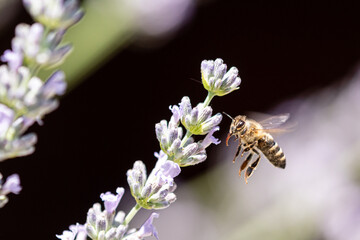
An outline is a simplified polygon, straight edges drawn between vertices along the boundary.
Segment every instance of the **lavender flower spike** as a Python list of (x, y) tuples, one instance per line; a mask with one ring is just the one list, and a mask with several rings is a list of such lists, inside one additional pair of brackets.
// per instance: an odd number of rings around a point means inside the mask
[(238, 89), (241, 82), (241, 80), (238, 76), (238, 69), (235, 67), (230, 68), (227, 72), (227, 66), (224, 64), (222, 59), (219, 58), (214, 61), (212, 60), (206, 60), (202, 61), (201, 66), (202, 81), (204, 88), (214, 95), (221, 96), (225, 95), (233, 91)]

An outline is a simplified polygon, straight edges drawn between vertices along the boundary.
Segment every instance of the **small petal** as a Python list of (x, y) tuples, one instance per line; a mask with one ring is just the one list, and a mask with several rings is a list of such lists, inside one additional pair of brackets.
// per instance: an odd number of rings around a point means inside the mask
[(5, 183), (3, 185), (2, 189), (2, 193), (6, 195), (6, 194), (10, 193), (10, 192), (15, 194), (19, 194), (22, 188), (20, 185), (20, 179), (18, 174), (12, 174), (7, 178)]
[(12, 71), (16, 71), (22, 64), (23, 59), (23, 55), (19, 52), (8, 50), (7, 49), (1, 57), (1, 61), (6, 62), (8, 63), (9, 67)]
[(103, 201), (104, 201), (105, 210), (110, 214), (112, 214), (116, 209), (124, 193), (124, 189), (122, 188), (117, 188), (116, 193), (117, 191), (117, 195), (113, 195), (113, 194), (109, 192), (103, 193), (100, 196), (102, 200)]
[(65, 75), (63, 71), (56, 71), (55, 73), (51, 75), (44, 85), (42, 89), (42, 95), (46, 98), (50, 98), (56, 95), (63, 95), (65, 92), (67, 85), (65, 81)]
[(207, 148), (209, 145), (213, 143), (214, 144), (218, 145), (220, 142), (220, 140), (214, 137), (213, 138), (213, 134), (214, 132), (219, 130), (220, 129), (217, 125), (215, 128), (211, 129), (204, 139), (201, 143), (201, 147), (199, 148), (203, 149)]
[(158, 218), (159, 216), (160, 215), (156, 213), (152, 213), (148, 219), (142, 226), (139, 230), (138, 233), (140, 238), (143, 238), (148, 237), (153, 235), (157, 240), (158, 238), (159, 240), (157, 231), (153, 225), (153, 222), (154, 218)]
[(178, 164), (175, 163), (171, 161), (167, 161), (161, 166), (160, 170), (162, 174), (168, 177), (174, 178), (180, 174), (181, 170)]

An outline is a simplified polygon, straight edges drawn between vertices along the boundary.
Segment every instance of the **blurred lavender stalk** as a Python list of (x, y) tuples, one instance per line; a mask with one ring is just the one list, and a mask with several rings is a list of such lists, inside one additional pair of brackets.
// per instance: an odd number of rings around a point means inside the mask
[[(37, 75), (40, 69), (54, 67), (61, 63), (72, 48), (70, 44), (61, 44), (64, 34), (68, 28), (78, 22), (83, 15), (83, 11), (78, 8), (78, 4), (76, 0), (23, 0), (24, 5), (31, 15), (37, 22), (31, 25), (25, 24), (19, 24), (15, 30), (15, 36), (12, 41), (12, 49), (6, 50), (1, 57), (1, 61), (8, 63), (0, 66), (0, 161), (21, 156), (29, 155), (34, 152), (34, 146), (37, 140), (36, 134), (32, 133), (26, 133), (29, 127), (36, 122), (41, 125), (44, 116), (57, 108), (59, 104), (56, 97), (64, 94), (66, 89), (65, 74), (61, 71), (56, 71), (44, 82)], [(19, 177), (16, 175), (11, 175), (3, 185), (0, 181), (0, 194), (1, 208), (7, 201), (7, 194), (11, 192), (18, 194), (21, 188), (19, 185)], [(9, 182), (14, 182), (15, 188), (9, 188)]]
[[(73, 43), (74, 47), (74, 51), (61, 66), (66, 74), (68, 83), (68, 89), (70, 90), (99, 68), (118, 52), (126, 47), (131, 43), (147, 47), (155, 47), (165, 43), (170, 40), (186, 21), (191, 18), (196, 6), (197, 1), (193, 0), (153, 1), (150, 7), (144, 0), (88, 0), (83, 2), (83, 7), (86, 13), (86, 15), (75, 29), (70, 29), (68, 34), (65, 36), (65, 40)], [(83, 36), (92, 36), (90, 38)]]

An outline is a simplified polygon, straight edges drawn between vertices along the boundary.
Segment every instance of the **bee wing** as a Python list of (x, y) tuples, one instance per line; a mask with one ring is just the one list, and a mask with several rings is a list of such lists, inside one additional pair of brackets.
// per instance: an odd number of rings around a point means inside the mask
[(287, 132), (293, 131), (295, 128), (297, 124), (294, 122), (290, 124), (286, 124), (286, 126), (282, 125), (289, 119), (290, 114), (286, 113), (285, 114), (281, 114), (272, 116), (264, 114), (257, 114), (257, 116), (263, 117), (261, 118), (263, 119), (258, 122), (264, 128), (262, 129), (257, 129), (257, 131), (261, 132), (265, 132), (273, 134), (281, 134)]
[(289, 119), (290, 114), (286, 113), (287, 114), (281, 114), (269, 117), (263, 120), (262, 120), (258, 122), (262, 125), (263, 129), (268, 130), (273, 129), (277, 129)]

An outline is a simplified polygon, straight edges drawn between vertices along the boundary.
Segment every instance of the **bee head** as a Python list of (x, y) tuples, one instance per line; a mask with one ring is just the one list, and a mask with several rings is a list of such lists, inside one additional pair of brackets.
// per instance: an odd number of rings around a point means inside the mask
[(225, 113), (223, 114), (227, 115), (227, 116), (232, 119), (232, 123), (231, 123), (228, 135), (226, 141), (226, 145), (228, 145), (228, 141), (231, 137), (231, 136), (235, 135), (235, 136), (237, 140), (238, 136), (237, 133), (241, 132), (244, 129), (245, 125), (246, 116), (240, 115), (236, 116), (238, 117), (233, 118), (229, 115)]
[(236, 117), (235, 118), (232, 123), (230, 129), (230, 134), (235, 134), (233, 133), (239, 132), (243, 130), (245, 126), (246, 116), (242, 115), (240, 115)]

